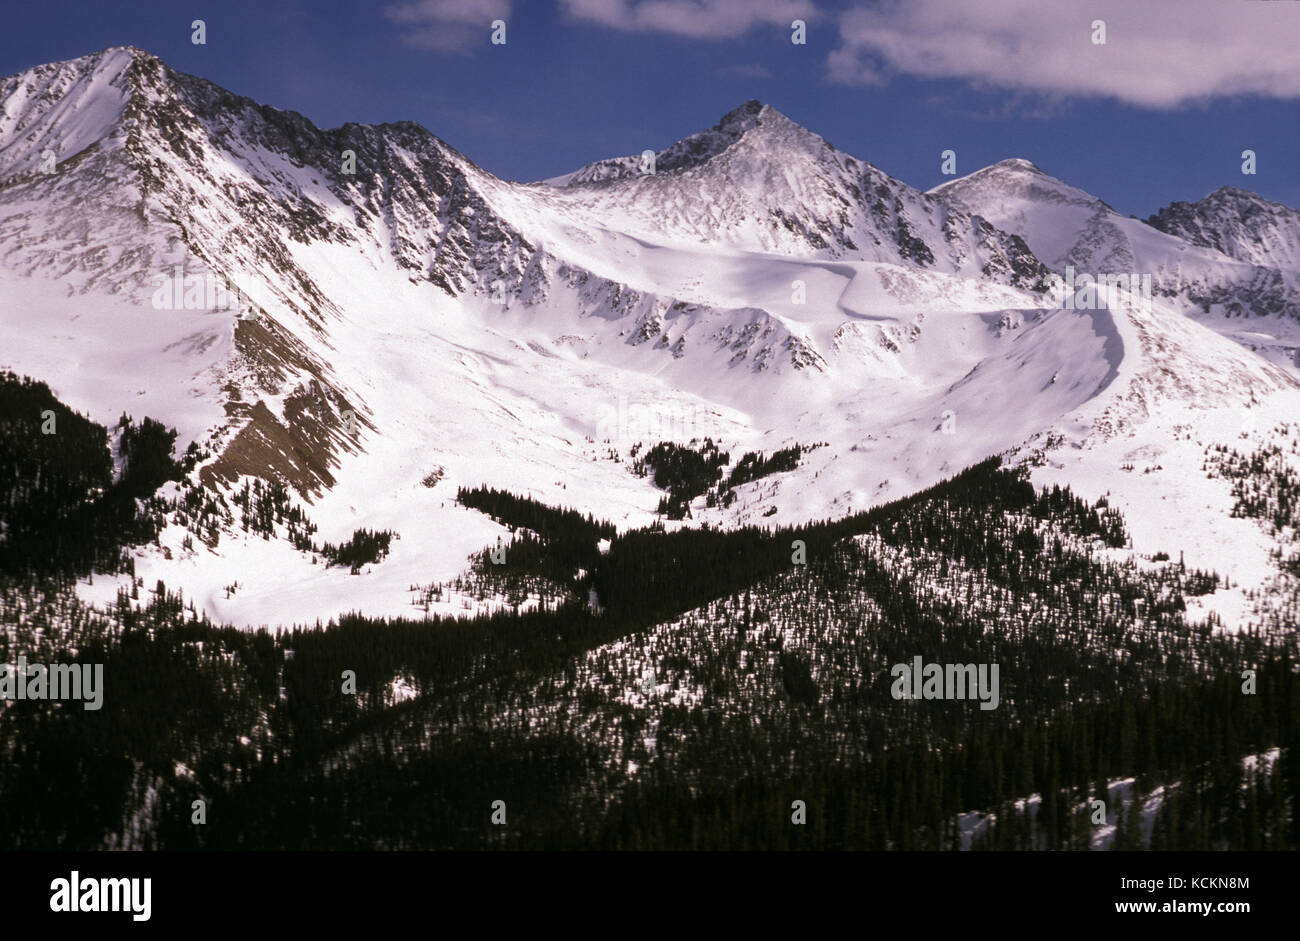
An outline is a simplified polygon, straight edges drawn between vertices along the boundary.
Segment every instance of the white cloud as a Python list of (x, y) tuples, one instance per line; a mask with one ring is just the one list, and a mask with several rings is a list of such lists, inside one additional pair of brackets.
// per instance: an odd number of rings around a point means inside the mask
[(491, 21), (508, 19), (512, 6), (511, 0), (415, 0), (386, 7), (383, 14), (391, 20), (409, 27), (402, 37), (407, 44), (444, 52), (463, 52), (477, 45), (489, 43)]
[(560, 0), (561, 5), (571, 18), (605, 27), (627, 31), (661, 32), (689, 38), (706, 39), (725, 39), (738, 37), (757, 26), (780, 26), (788, 29), (795, 18), (811, 21), (819, 14), (812, 0)]
[[(1148, 108), (1169, 108), (1222, 96), (1250, 95), (1300, 99), (1300, 3), (1251, 2), (1247, 0), (1093, 0), (1086, 4), (1037, 0), (908, 0), (844, 13), (840, 20), (840, 45), (827, 58), (831, 79), (846, 84), (880, 85), (893, 74), (958, 79), (1002, 89), (1056, 96), (1105, 97)], [(1099, 19), (1106, 21), (1106, 45), (1092, 44), (1092, 22)]]

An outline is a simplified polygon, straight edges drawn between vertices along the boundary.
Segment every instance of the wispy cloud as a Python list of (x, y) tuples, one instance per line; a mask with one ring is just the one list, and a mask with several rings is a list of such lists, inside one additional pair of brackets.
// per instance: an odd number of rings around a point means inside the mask
[(820, 13), (812, 0), (560, 0), (560, 5), (569, 16), (578, 21), (625, 31), (660, 32), (689, 38), (714, 40), (736, 38), (759, 26), (778, 26), (789, 28), (793, 19), (814, 20)]
[[(981, 86), (1053, 96), (1110, 98), (1146, 108), (1171, 108), (1223, 96), (1254, 95), (1287, 99), (1300, 97), (1300, 3), (1233, 2), (1229, 0), (1092, 0), (1086, 5), (1025, 0), (985, 0), (955, 3), (950, 0), (892, 0), (874, 9), (852, 9), (839, 18), (840, 43), (827, 60), (831, 79), (845, 84), (882, 85), (894, 74), (966, 80)], [(1105, 20), (1106, 42), (1101, 46), (1092, 42), (1093, 20)]]
[(411, 45), (443, 52), (465, 52), (476, 46), (487, 43), (492, 20), (509, 18), (512, 7), (512, 0), (415, 0), (389, 6), (384, 9), (384, 15), (392, 21), (410, 27), (403, 35), (403, 41)]

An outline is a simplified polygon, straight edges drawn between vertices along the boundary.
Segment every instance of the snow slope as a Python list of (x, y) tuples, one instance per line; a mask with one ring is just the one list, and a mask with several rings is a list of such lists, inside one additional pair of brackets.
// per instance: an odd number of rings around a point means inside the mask
[[(457, 486), (491, 485), (635, 526), (651, 522), (661, 493), (627, 469), (631, 445), (711, 436), (733, 454), (823, 441), (795, 471), (746, 484), (730, 509), (695, 507), (695, 519), (726, 526), (832, 517), (912, 492), (995, 452), (1043, 453), (1051, 471), (1089, 490), (1124, 489), (1136, 512), (1183, 519), (1182, 540), (1212, 549), (1226, 526), (1220, 505), (1196, 518), (1206, 496), (1195, 488), (1151, 493), (1114, 469), (1122, 448), (1167, 447), (1175, 420), (1196, 425), (1249, 407), (1286, 409), (1296, 383), (1284, 369), (1189, 317), (1189, 292), (1157, 296), (1150, 310), (1059, 310), (1044, 291), (1045, 261), (1183, 260), (1203, 285), (1232, 287), (1251, 264), (1112, 214), (1101, 202), (1016, 163), (957, 192), (922, 193), (841, 152), (764, 104), (747, 102), (706, 131), (660, 150), (651, 176), (633, 158), (607, 160), (545, 185), (502, 182), (414, 123), (327, 129), (176, 72), (140, 49), (120, 48), (16, 75), (0, 83), (0, 366), (46, 380), (66, 402), (109, 425), (124, 411), (161, 419), (214, 451), (202, 470), (205, 486), (230, 490), (253, 476), (288, 481), (327, 541), (342, 542), (359, 526), (398, 532), (389, 557), (355, 576), (318, 564), (286, 543), (227, 532), (216, 548), (187, 549), (176, 525), (138, 558), (139, 576), (182, 589), (215, 618), (243, 625), (306, 623), (352, 610), (391, 616), (414, 614), (411, 587), (455, 577), (470, 554), (502, 534), (494, 522), (453, 502)], [(237, 286), (236, 305), (155, 303), (159, 290), (178, 270), (183, 279)], [(458, 597), (439, 610), (469, 613), (501, 602)], [(115, 586), (98, 578), (85, 594), (110, 600)], [(40, 168), (46, 144), (58, 146), (54, 173)], [(1197, 476), (1190, 454), (1167, 472)], [(1170, 550), (1164, 530), (1148, 536)]]
[(1087, 274), (1128, 273), (1150, 277), (1152, 295), (1300, 376), (1300, 213), (1240, 190), (1225, 187), (1196, 203), (1174, 203), (1144, 222), (1118, 214), (1099, 199), (1050, 176), (1025, 159), (1011, 159), (935, 187), (929, 194), (983, 216), (1000, 228), (1019, 234), (1051, 269), (1064, 274), (1068, 266)]

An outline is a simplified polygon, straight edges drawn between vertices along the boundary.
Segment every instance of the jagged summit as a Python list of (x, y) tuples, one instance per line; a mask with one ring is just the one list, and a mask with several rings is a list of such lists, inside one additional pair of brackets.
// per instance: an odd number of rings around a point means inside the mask
[(1248, 198), (1251, 200), (1261, 202), (1270, 202), (1255, 192), (1238, 187), (1229, 185), (1225, 185), (1213, 191), (1203, 199), (1208, 200), (1230, 197), (1239, 198)]
[(1203, 211), (1212, 208), (1248, 215), (1263, 213), (1274, 215), (1297, 214), (1298, 210), (1268, 199), (1253, 191), (1232, 185), (1225, 185), (1214, 190), (1197, 201), (1175, 201), (1153, 214), (1148, 221), (1178, 207), (1197, 207)]
[(750, 99), (723, 116), (717, 125), (719, 129), (737, 125), (751, 126), (758, 117), (766, 110), (776, 111), (757, 99)]
[[(727, 113), (712, 127), (686, 137), (655, 153), (655, 172), (669, 172), (699, 167), (727, 151), (743, 138), (753, 135), (765, 137), (765, 146), (790, 146), (816, 151), (830, 148), (824, 139), (793, 121), (775, 108), (756, 99), (751, 99)], [(638, 176), (642, 171), (642, 156), (638, 154), (599, 160), (568, 174), (544, 181), (553, 186), (577, 186)]]
[(121, 45), (67, 60), (41, 65), (0, 79), (0, 183), (37, 174), (50, 152), (60, 165), (99, 144), (108, 149), (120, 148), (143, 125), (148, 125), (181, 154), (183, 139), (204, 124), (202, 134), (220, 138), (252, 128), (267, 130), (266, 149), (283, 150), (290, 139), (303, 139), (288, 148), (296, 152), (308, 146), (305, 139), (319, 142), (364, 137), (373, 143), (386, 134), (394, 135), (418, 150), (435, 149), (465, 159), (417, 122), (405, 121), (372, 125), (349, 122), (333, 130), (320, 128), (298, 112), (274, 107), (234, 93), (203, 78), (175, 70), (151, 52), (132, 45)]
[(1266, 199), (1256, 193), (1233, 186), (1224, 186), (1193, 202), (1175, 201), (1146, 219), (1147, 225), (1200, 246), (1211, 248), (1237, 260), (1266, 268), (1293, 269), (1300, 263), (1300, 211)]

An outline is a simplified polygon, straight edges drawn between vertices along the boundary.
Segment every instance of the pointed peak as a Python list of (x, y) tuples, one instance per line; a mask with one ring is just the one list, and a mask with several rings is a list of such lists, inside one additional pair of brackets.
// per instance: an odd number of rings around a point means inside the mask
[[(726, 113), (713, 127), (688, 136), (656, 153), (657, 171), (661, 173), (700, 167), (726, 152), (753, 132), (762, 134), (766, 146), (773, 146), (773, 141), (785, 141), (786, 145), (809, 150), (818, 150), (830, 146), (822, 138), (792, 121), (773, 107), (756, 99), (751, 99)], [(603, 183), (640, 176), (638, 155), (600, 160), (571, 173), (544, 181), (553, 186), (572, 186), (593, 183)]]
[(1015, 182), (1019, 185), (1031, 184), (1037, 181), (1054, 181), (1052, 177), (1031, 161), (1024, 158), (1008, 158), (961, 176), (946, 181), (932, 188), (931, 193), (942, 193), (965, 189), (976, 183), (987, 181)]
[(749, 101), (737, 108), (733, 108), (723, 115), (722, 119), (714, 126), (714, 130), (723, 131), (738, 131), (742, 133), (768, 117), (786, 117), (770, 105), (764, 104), (755, 97), (751, 97)]
[(754, 117), (758, 115), (768, 106), (757, 99), (750, 99), (726, 114), (719, 122), (719, 126), (742, 120), (748, 117)]
[(977, 183), (1039, 188), (1046, 187), (1069, 193), (1076, 197), (1097, 200), (1093, 196), (1056, 178), (1028, 159), (1022, 158), (1008, 158), (959, 177), (947, 181), (933, 188), (930, 192), (941, 192), (968, 188)]
[(711, 130), (726, 133), (740, 134), (756, 126), (770, 124), (797, 128), (807, 131), (774, 107), (757, 99), (751, 99), (725, 114)]
[(994, 164), (991, 168), (1001, 168), (1011, 170), (1017, 170), (1030, 171), (1040, 173), (1044, 173), (1038, 166), (1029, 160), (1024, 158), (1009, 158)]
[(946, 185), (965, 179), (983, 178), (989, 176), (996, 176), (1001, 177), (1009, 175), (1019, 176), (1034, 175), (1050, 178), (1048, 174), (1030, 160), (1023, 158), (1008, 158), (982, 168), (956, 180), (950, 180)]
[(1015, 193), (1036, 199), (1113, 211), (1112, 207), (1096, 196), (1053, 176), (1026, 158), (1009, 158), (933, 187), (927, 193), (971, 205), (972, 200), (980, 202), (984, 193)]
[[(734, 140), (749, 130), (774, 118), (784, 118), (776, 110), (756, 99), (751, 99), (723, 115), (716, 125), (700, 134), (720, 134), (730, 139)], [(701, 135), (691, 135), (696, 138)]]

